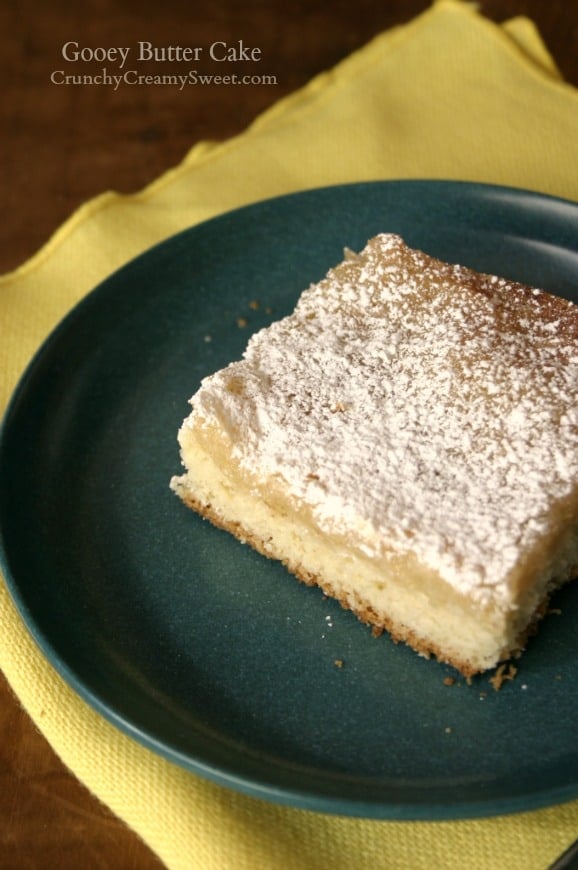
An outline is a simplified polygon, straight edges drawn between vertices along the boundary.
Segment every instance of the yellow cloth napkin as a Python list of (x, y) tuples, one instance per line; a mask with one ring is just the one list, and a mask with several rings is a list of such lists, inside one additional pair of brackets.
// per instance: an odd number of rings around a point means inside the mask
[[(0, 281), (0, 406), (4, 406), (28, 358), (54, 324), (81, 297), (116, 267), (164, 237), (223, 211), (261, 198), (310, 187), (357, 180), (422, 177), (473, 180), (523, 187), (578, 200), (578, 164), (572, 160), (578, 140), (578, 92), (563, 82), (532, 23), (522, 17), (498, 26), (485, 19), (473, 6), (456, 0), (442, 0), (408, 24), (377, 36), (370, 44), (261, 116), (245, 133), (223, 144), (202, 143), (194, 147), (181, 165), (135, 196), (107, 193), (82, 207), (28, 263)], [(274, 805), (228, 791), (169, 764), (121, 734), (90, 709), (60, 679), (38, 651), (16, 614), (4, 584), (0, 581), (0, 665), (22, 704), (62, 759), (87, 787), (143, 837), (168, 867), (207, 870), (300, 870), (377, 868), (411, 870), (467, 866), (468, 870), (543, 870), (578, 833), (578, 802), (520, 815), (472, 821), (411, 823), (337, 818)]]

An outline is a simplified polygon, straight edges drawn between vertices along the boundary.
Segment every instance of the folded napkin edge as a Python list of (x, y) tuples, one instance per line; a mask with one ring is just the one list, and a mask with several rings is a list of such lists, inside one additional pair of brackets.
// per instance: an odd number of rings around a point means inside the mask
[[(385, 42), (389, 42), (391, 47), (400, 40), (411, 38), (413, 31), (444, 7), (452, 13), (464, 13), (486, 29), (535, 76), (544, 84), (544, 74), (551, 85), (564, 88), (576, 99), (576, 89), (561, 78), (555, 63), (532, 20), (522, 14), (497, 25), (480, 13), (478, 3), (467, 0), (434, 0), (431, 6), (406, 23), (379, 33), (358, 49), (338, 62), (332, 69), (321, 72), (302, 87), (277, 101), (258, 115), (243, 129), (223, 141), (201, 140), (193, 145), (179, 162), (136, 191), (124, 193), (114, 190), (108, 190), (81, 203), (48, 237), (35, 253), (14, 269), (0, 276), (0, 288), (24, 277), (43, 264), (67, 237), (85, 220), (120, 201), (145, 201), (173, 181), (185, 170), (205, 160), (213, 160), (233, 149), (240, 138), (256, 135), (269, 124), (279, 119), (286, 123), (292, 122), (292, 108), (300, 105), (303, 110), (307, 108), (308, 98), (327, 91), (327, 81), (337, 80), (354, 71), (360, 63), (371, 63), (370, 56)], [(537, 52), (531, 54), (509, 33), (516, 25), (516, 21), (523, 22), (536, 40)]]

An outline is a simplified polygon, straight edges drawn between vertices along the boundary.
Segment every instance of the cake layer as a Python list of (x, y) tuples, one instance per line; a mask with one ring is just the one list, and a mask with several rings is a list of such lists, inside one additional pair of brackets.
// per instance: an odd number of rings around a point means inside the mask
[(189, 505), (267, 554), (284, 561), (293, 573), (321, 586), (361, 616), (429, 655), (430, 651), (468, 673), (486, 669), (516, 650), (551, 589), (570, 578), (578, 566), (578, 413), (576, 409), (578, 378), (578, 311), (572, 304), (533, 288), (444, 263), (407, 247), (398, 236), (382, 235), (370, 241), (362, 253), (348, 258), (302, 295), (293, 314), (252, 336), (243, 359), (204, 380), (179, 435), (186, 473), (171, 484)]
[(572, 576), (578, 565), (578, 537), (574, 534), (551, 541), (549, 547), (543, 546), (534, 563), (531, 582), (514, 609), (503, 609), (490, 604), (480, 606), (446, 582), (432, 569), (419, 563), (413, 554), (384, 549), (379, 558), (372, 558), (357, 548), (352, 536), (329, 535), (321, 532), (310, 511), (297, 504), (273, 481), (250, 480), (247, 472), (242, 472), (233, 457), (231, 445), (221, 432), (204, 427), (196, 432), (189, 428), (182, 432), (182, 450), (188, 472), (173, 482), (173, 488), (188, 506), (219, 527), (225, 529), (266, 556), (283, 562), (290, 571), (306, 584), (318, 584), (325, 593), (356, 613), (362, 622), (387, 630), (396, 641), (404, 641), (425, 656), (435, 655), (467, 676), (489, 669), (522, 649), (529, 631), (544, 614), (550, 591)]

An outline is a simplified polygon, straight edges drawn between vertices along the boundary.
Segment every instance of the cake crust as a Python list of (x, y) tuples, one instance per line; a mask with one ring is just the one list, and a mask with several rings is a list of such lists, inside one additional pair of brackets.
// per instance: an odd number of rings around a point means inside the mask
[[(340, 603), (343, 608), (352, 611), (362, 623), (371, 626), (379, 632), (386, 630), (395, 643), (404, 642), (408, 644), (417, 652), (427, 658), (433, 655), (458, 669), (465, 676), (472, 676), (475, 672), (467, 661), (448, 660), (447, 655), (443, 650), (430, 643), (425, 644), (420, 637), (408, 629), (402, 632), (395, 622), (383, 613), (377, 614), (369, 604), (360, 602), (357, 606), (352, 607), (324, 577), (312, 573), (300, 565), (296, 565), (285, 559), (278, 559), (298, 580), (308, 586), (317, 586), (327, 595)], [(213, 525), (229, 533), (267, 558), (273, 558), (263, 539), (253, 534), (239, 522), (227, 521), (209, 505), (204, 504), (187, 494), (182, 494), (182, 500), (187, 506)]]

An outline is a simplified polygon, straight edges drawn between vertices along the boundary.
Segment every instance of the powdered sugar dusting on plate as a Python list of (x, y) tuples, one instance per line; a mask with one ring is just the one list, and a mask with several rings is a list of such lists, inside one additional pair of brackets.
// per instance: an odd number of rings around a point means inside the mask
[(377, 556), (385, 548), (413, 552), (455, 586), (481, 599), (507, 600), (507, 576), (522, 554), (546, 531), (551, 503), (568, 495), (578, 480), (578, 309), (569, 302), (510, 281), (441, 262), (407, 247), (398, 235), (383, 234), (370, 241), (360, 255), (352, 255), (301, 296), (294, 313), (253, 335), (242, 360), (206, 379), (192, 402), (194, 414), (210, 423), (213, 415), (235, 435), (237, 458), (253, 474), (281, 477), (293, 495), (310, 504), (321, 527), (331, 532), (355, 533), (364, 552)]

